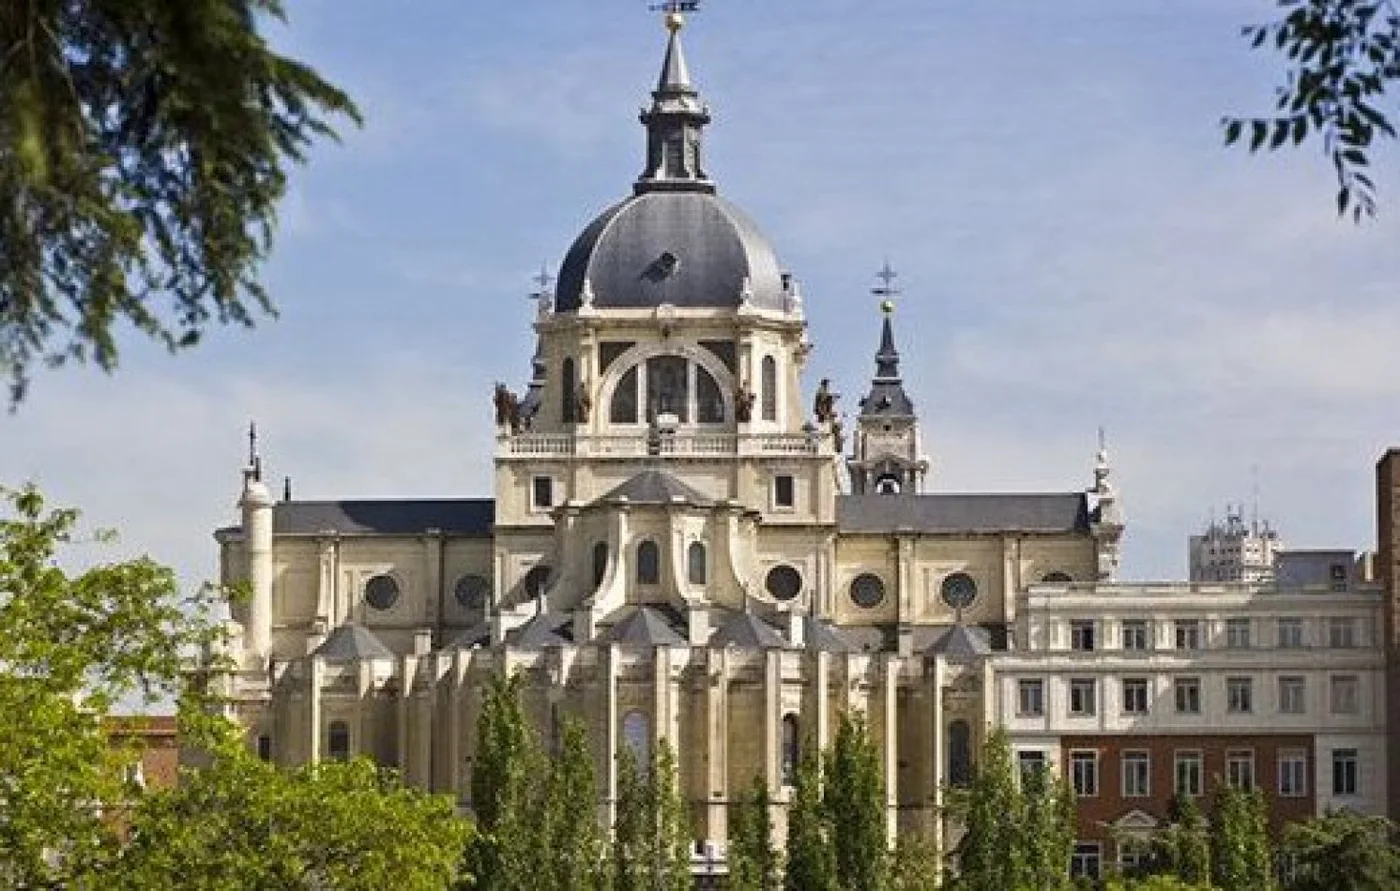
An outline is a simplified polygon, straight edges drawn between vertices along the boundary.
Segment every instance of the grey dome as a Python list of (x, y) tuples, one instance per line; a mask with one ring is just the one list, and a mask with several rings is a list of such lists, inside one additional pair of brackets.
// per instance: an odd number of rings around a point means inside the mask
[(646, 308), (668, 304), (681, 308), (738, 307), (747, 280), (753, 307), (786, 312), (789, 302), (778, 263), (770, 244), (746, 214), (724, 199), (703, 191), (643, 191), (606, 210), (587, 227), (570, 248), (559, 274), (554, 308), (560, 312), (576, 311), (582, 305), (585, 281), (592, 292), (592, 306), (603, 308)]

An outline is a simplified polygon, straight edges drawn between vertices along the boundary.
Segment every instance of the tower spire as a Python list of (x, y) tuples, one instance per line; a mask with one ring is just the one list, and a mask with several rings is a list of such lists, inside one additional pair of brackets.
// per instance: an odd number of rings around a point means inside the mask
[(693, 191), (714, 192), (714, 186), (702, 166), (702, 130), (710, 121), (710, 116), (691, 80), (680, 35), (685, 25), (684, 12), (696, 11), (697, 3), (674, 0), (653, 8), (666, 11), (664, 22), (670, 35), (650, 108), (642, 112), (640, 120), (648, 132), (646, 167), (634, 186), (637, 193), (656, 191)]

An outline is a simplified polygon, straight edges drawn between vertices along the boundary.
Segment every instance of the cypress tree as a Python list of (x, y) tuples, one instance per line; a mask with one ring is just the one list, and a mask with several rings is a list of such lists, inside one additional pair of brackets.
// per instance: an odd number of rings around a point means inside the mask
[(825, 783), (824, 802), (831, 825), (840, 829), (832, 833), (839, 887), (858, 891), (883, 888), (886, 880), (888, 845), (884, 788), (878, 753), (869, 735), (864, 717), (847, 715), (842, 717)]
[(772, 836), (771, 802), (766, 781), (760, 776), (755, 776), (748, 792), (740, 797), (730, 809), (727, 889), (734, 891), (772, 891), (777, 887), (780, 870), (779, 856), (773, 845)]
[(537, 745), (526, 723), (520, 695), (522, 681), (520, 675), (496, 675), (487, 686), (477, 726), (477, 749), (471, 781), (473, 807), (478, 829), (468, 852), (469, 870), (477, 888), (489, 891), (510, 891), (536, 888), (541, 847), (535, 843), (529, 826), (541, 764)]
[(1218, 783), (1214, 796), (1210, 834), (1211, 865), (1215, 884), (1223, 891), (1258, 891), (1272, 887), (1272, 850), (1269, 837), (1266, 806), (1262, 794), (1256, 790), (1248, 791), (1235, 788), (1226, 783)]
[(645, 774), (632, 749), (624, 746), (619, 755), (619, 786), (611, 865), (613, 891), (689, 891), (693, 881), (690, 870), (691, 833), (688, 816), (677, 786), (677, 773), (674, 756), (668, 743), (662, 739), (650, 760)]
[(1208, 884), (1211, 878), (1210, 857), (1210, 841), (1207, 827), (1193, 796), (1179, 795), (1172, 800), (1170, 817), (1172, 822), (1157, 839), (1158, 858), (1169, 872), (1189, 884)]
[(547, 841), (542, 852), (546, 862), (537, 887), (563, 891), (576, 888), (601, 890), (605, 885), (604, 865), (606, 845), (598, 818), (598, 792), (586, 729), (577, 720), (570, 720), (563, 726), (560, 756), (552, 762), (543, 802), (543, 834)]
[(1075, 834), (1075, 810), (1072, 790), (1063, 778), (1042, 768), (1022, 777), (1021, 792), (1023, 803), (1024, 824), (1017, 836), (1025, 854), (1020, 859), (1024, 867), (1023, 886), (1041, 891), (1057, 891), (1071, 887), (1067, 868), (1073, 853)]
[[(984, 745), (970, 785), (964, 789), (948, 790), (950, 811), (963, 822), (963, 834), (956, 848), (956, 887), (961, 891), (1005, 891), (1017, 888), (1026, 874), (1025, 803), (1018, 786), (1009, 745), (1003, 732), (998, 729), (990, 735)], [(1068, 872), (1067, 858), (1062, 869)]]
[(803, 751), (796, 771), (794, 792), (789, 808), (786, 847), (785, 891), (837, 891), (836, 864), (827, 812), (823, 805), (822, 794), (823, 761), (815, 746), (806, 746)]

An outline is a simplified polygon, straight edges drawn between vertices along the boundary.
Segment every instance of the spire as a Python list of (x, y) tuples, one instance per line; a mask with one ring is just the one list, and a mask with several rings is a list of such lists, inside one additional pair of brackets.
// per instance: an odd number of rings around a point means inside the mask
[(880, 342), (876, 354), (876, 371), (869, 394), (861, 403), (862, 415), (884, 415), (913, 416), (913, 403), (903, 389), (899, 369), (899, 354), (895, 344), (893, 329), (894, 298), (901, 292), (893, 284), (898, 275), (887, 260), (877, 276), (882, 282), (870, 291), (875, 296), (881, 298), (880, 308), (883, 316)]
[(710, 122), (710, 116), (691, 81), (680, 35), (686, 21), (681, 10), (694, 10), (694, 4), (666, 3), (665, 23), (670, 36), (651, 106), (639, 116), (648, 136), (646, 167), (633, 188), (638, 193), (657, 191), (691, 191), (714, 192), (714, 186), (703, 169), (701, 149), (703, 127)]

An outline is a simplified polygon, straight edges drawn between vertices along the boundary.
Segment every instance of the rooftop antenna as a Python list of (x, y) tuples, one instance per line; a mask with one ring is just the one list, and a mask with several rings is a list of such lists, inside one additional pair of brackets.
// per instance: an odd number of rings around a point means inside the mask
[(1256, 535), (1259, 533), (1259, 512), (1258, 508), (1259, 498), (1258, 464), (1251, 465), (1251, 525), (1252, 533)]

